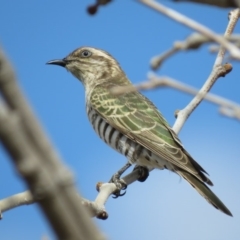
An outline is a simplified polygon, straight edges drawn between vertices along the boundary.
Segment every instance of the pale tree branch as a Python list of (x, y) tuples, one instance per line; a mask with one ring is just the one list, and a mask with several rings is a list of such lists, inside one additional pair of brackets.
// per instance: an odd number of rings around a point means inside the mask
[[(220, 77), (224, 76), (232, 70), (232, 66), (229, 64), (221, 65), (222, 63), (225, 52), (223, 45), (220, 49), (214, 64), (213, 69), (208, 78), (198, 93), (192, 100), (184, 109), (179, 111), (177, 115), (177, 119), (173, 127), (173, 130), (177, 133), (179, 133), (185, 122), (190, 115), (194, 110), (201, 102), (214, 84), (217, 80)], [(226, 37), (230, 36), (236, 24), (239, 17), (239, 9), (234, 10), (230, 12), (229, 22), (224, 35)]]
[(12, 69), (9, 63), (5, 57), (2, 51), (0, 51), (0, 90), (4, 99), (7, 102), (0, 101), (0, 139), (10, 156), (18, 171), (29, 188), (32, 194), (38, 203), (53, 229), (59, 240), (68, 239), (72, 240), (81, 239), (103, 239), (103, 236), (92, 222), (87, 213), (81, 205), (77, 196), (77, 192), (73, 183), (73, 177), (70, 171), (60, 163), (60, 160), (42, 131), (40, 126), (33, 115), (29, 106), (23, 96), (18, 86)]
[(5, 212), (6, 211), (14, 208), (17, 207), (24, 205), (28, 205), (34, 203), (35, 203), (35, 201), (30, 191), (26, 191), (24, 192), (10, 196), (10, 197), (0, 200), (0, 209), (1, 213)]
[[(105, 208), (105, 204), (108, 199), (117, 189), (116, 185), (113, 183), (98, 183), (97, 188), (97, 189), (99, 193), (94, 201), (91, 201), (86, 199), (79, 196), (78, 197), (79, 204), (82, 204), (89, 212), (92, 217), (96, 217), (100, 219), (104, 220), (108, 218), (108, 213), (107, 213)], [(37, 202), (30, 191), (24, 191), (26, 192), (19, 193), (1, 200), (0, 201), (0, 213), (1, 213), (19, 206), (32, 204)], [(131, 184), (142, 176), (141, 170), (140, 172), (139, 169), (135, 169), (135, 170), (128, 174), (124, 177), (122, 179), (127, 185)]]
[(175, 2), (187, 2), (200, 3), (205, 4), (212, 5), (224, 8), (228, 8), (233, 7), (235, 8), (240, 7), (240, 0), (172, 0)]
[(153, 0), (138, 0), (138, 2), (142, 3), (151, 8), (159, 12), (176, 21), (190, 28), (191, 28), (216, 42), (225, 47), (230, 53), (232, 57), (236, 59), (240, 59), (240, 51), (236, 46), (225, 39), (221, 36), (215, 33), (211, 30), (205, 26), (195, 21), (190, 18), (185, 16), (174, 10), (169, 8)]
[(181, 50), (185, 50), (183, 51), (189, 50), (196, 49), (200, 47), (204, 44), (210, 42), (212, 42), (212, 40), (205, 36), (199, 33), (195, 33), (197, 32), (190, 34), (184, 41), (175, 41), (172, 48), (161, 54), (153, 57), (152, 58), (150, 62), (150, 65), (153, 70), (157, 70), (163, 63), (165, 61), (173, 55), (180, 51)]
[[(168, 77), (160, 77), (153, 74), (149, 74), (149, 80), (136, 85), (135, 86), (135, 87), (137, 91), (153, 89), (157, 87), (170, 87), (179, 90), (188, 94), (194, 95), (194, 96), (198, 94), (199, 90), (181, 82)], [(207, 93), (203, 99), (219, 106), (219, 112), (227, 117), (234, 118), (240, 121), (240, 104), (238, 104), (225, 98), (216, 95), (211, 93)]]
[(223, 77), (228, 73), (231, 71), (232, 67), (230, 64), (226, 64), (222, 66), (216, 66), (212, 71), (207, 80), (197, 94), (191, 101), (184, 109), (179, 111), (177, 115), (177, 120), (176, 120), (172, 129), (177, 133), (181, 132), (180, 131), (187, 119), (190, 115), (201, 102), (212, 87), (219, 77)]
[[(229, 16), (229, 22), (227, 28), (225, 32), (224, 37), (230, 37), (233, 32), (234, 29), (240, 16), (240, 10), (238, 7), (237, 9), (230, 11)], [(218, 53), (217, 57), (215, 61), (214, 66), (215, 67), (222, 64), (226, 50), (227, 49), (223, 46), (221, 46)]]
[[(238, 34), (234, 34), (228, 37), (224, 37), (233, 43), (236, 47), (240, 48), (240, 35)], [(215, 53), (217, 52), (218, 54), (220, 47), (220, 46), (216, 44), (212, 44), (209, 48), (209, 52)], [(228, 59), (233, 59), (233, 60), (235, 59), (231, 58), (231, 56), (229, 56)], [(214, 42), (212, 41), (207, 41), (210, 42)]]
[[(172, 48), (161, 54), (157, 55), (151, 58), (150, 65), (153, 70), (157, 70), (163, 63), (165, 61), (169, 58), (175, 54), (180, 51), (194, 50), (199, 48), (204, 44), (208, 43), (213, 42), (212, 40), (201, 34), (196, 32), (191, 34), (184, 40), (182, 41), (175, 41), (172, 47)], [(238, 47), (240, 46), (240, 36), (235, 34), (224, 38), (232, 42)], [(211, 48), (211, 51), (218, 52), (220, 48), (219, 47)]]
[(159, 55), (152, 57), (151, 62), (150, 60), (150, 65), (153, 70), (157, 70), (163, 63), (165, 61), (172, 56), (177, 53), (180, 49), (180, 48), (176, 46), (178, 45), (173, 44), (175, 45), (170, 49)]

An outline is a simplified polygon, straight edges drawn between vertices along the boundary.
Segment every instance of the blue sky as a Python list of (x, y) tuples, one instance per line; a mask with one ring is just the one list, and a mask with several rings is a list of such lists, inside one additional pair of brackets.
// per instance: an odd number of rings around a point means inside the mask
[[(21, 87), (52, 142), (63, 158), (65, 162), (74, 172), (77, 186), (84, 197), (92, 200), (96, 197), (95, 184), (99, 181), (108, 181), (112, 174), (125, 163), (125, 159), (98, 139), (88, 122), (85, 112), (84, 91), (80, 83), (64, 69), (44, 64), (49, 60), (65, 57), (69, 52), (83, 45), (98, 47), (110, 52), (119, 62), (131, 80), (135, 83), (145, 80), (149, 71), (149, 61), (151, 57), (170, 48), (174, 41), (183, 39), (190, 34), (191, 30), (153, 11), (134, 1), (115, 1), (103, 8), (94, 16), (89, 16), (86, 12), (86, 7), (94, 1), (28, 1), (3, 1), (0, 10), (0, 43), (15, 68)], [(186, 148), (197, 161), (206, 169), (215, 185), (212, 189), (234, 214), (233, 218), (227, 216), (213, 208), (187, 183), (175, 174), (167, 171), (153, 171), (146, 183), (135, 183), (129, 187), (125, 196), (115, 200), (110, 198), (106, 205), (109, 216), (107, 221), (95, 220), (96, 223), (109, 238), (115, 240), (126, 239), (201, 240), (238, 239), (240, 234), (239, 224), (240, 220), (240, 162), (239, 158), (240, 154), (239, 140), (240, 128), (239, 122), (219, 115), (217, 106), (204, 101), (187, 121), (179, 135)], [(165, 62), (157, 74), (166, 75), (198, 88), (202, 85), (212, 69), (215, 55), (209, 53), (206, 46), (196, 51), (182, 52)], [(53, 238), (52, 232), (36, 205), (18, 207), (5, 213), (0, 225), (1, 239), (16, 239), (20, 240), (39, 239), (45, 234)], [(220, 33), (224, 32), (227, 22), (228, 9), (222, 9), (194, 4), (179, 4), (163, 1), (167, 5), (210, 27), (215, 31)], [(172, 89), (165, 88), (144, 92), (159, 108), (171, 125), (174, 123), (174, 110), (182, 108), (191, 100), (190, 96)], [(1, 173), (0, 178), (0, 199), (26, 190), (25, 185), (15, 171), (4, 150), (0, 148)], [(233, 70), (227, 77), (219, 79), (212, 92), (240, 104), (239, 83), (239, 62), (233, 62)], [(237, 26), (235, 32), (239, 32), (240, 28)]]

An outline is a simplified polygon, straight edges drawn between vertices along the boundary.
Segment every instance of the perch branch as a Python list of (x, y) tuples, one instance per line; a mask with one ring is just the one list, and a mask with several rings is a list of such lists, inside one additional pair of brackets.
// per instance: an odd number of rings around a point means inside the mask
[[(116, 185), (112, 183), (99, 183), (97, 188), (99, 193), (94, 201), (91, 201), (80, 197), (80, 195), (78, 199), (80, 203), (87, 209), (92, 217), (96, 217), (104, 220), (108, 218), (108, 214), (105, 209), (105, 204), (108, 199), (117, 189)], [(1, 213), (19, 206), (31, 204), (35, 203), (36, 201), (30, 191), (24, 191), (26, 192), (19, 193), (1, 200), (0, 201), (0, 209)], [(128, 174), (124, 177), (121, 179), (128, 185), (129, 185), (135, 181), (140, 177), (141, 177), (141, 171), (140, 173), (138, 169), (135, 169), (135, 170)]]

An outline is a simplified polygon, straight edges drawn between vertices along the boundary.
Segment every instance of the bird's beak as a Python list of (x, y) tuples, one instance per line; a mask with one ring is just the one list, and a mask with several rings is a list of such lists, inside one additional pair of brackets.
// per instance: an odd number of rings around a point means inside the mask
[(50, 64), (57, 65), (64, 67), (66, 66), (67, 62), (67, 60), (65, 59), (55, 59), (57, 60), (52, 60), (47, 62), (46, 64)]

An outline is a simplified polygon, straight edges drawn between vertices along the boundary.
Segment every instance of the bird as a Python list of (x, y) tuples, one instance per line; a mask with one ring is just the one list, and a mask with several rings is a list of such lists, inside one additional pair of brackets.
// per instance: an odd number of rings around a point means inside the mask
[(217, 209), (230, 216), (232, 216), (231, 212), (224, 204), (210, 189), (207, 185), (214, 186), (209, 178), (207, 173), (193, 158), (184, 148), (182, 143), (156, 106), (146, 97), (137, 91), (126, 91), (120, 94), (114, 93), (113, 89), (119, 88), (132, 89), (133, 85), (128, 78), (115, 58), (105, 51), (94, 47), (80, 47), (72, 52), (64, 58), (48, 61), (47, 64), (57, 65), (63, 67), (84, 84), (85, 94), (86, 110), (88, 118), (94, 130), (104, 142), (123, 155), (127, 158), (127, 163), (118, 173), (118, 177), (131, 165), (139, 166), (148, 169), (167, 169), (177, 174), (189, 183), (211, 204)]

